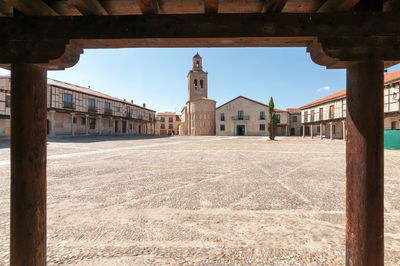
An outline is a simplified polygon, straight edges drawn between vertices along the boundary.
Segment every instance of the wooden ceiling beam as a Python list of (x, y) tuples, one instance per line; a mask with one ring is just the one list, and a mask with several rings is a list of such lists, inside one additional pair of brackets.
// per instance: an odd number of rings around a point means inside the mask
[(94, 15), (103, 16), (108, 15), (108, 13), (101, 4), (98, 0), (70, 0), (70, 3), (77, 8), (82, 15)]
[(12, 16), (12, 8), (8, 0), (0, 0), (0, 16)]
[(287, 0), (264, 0), (264, 2), (265, 2), (263, 6), (262, 13), (280, 13), (283, 9), (285, 6), (287, 2)]
[(326, 0), (318, 10), (317, 12), (324, 12), (343, 11), (347, 11), (352, 9), (360, 0)]
[(218, 13), (218, 10), (219, 0), (204, 0), (204, 3), (205, 13)]
[(24, 14), (30, 16), (56, 16), (60, 15), (44, 2), (40, 0), (9, 0), (10, 4), (15, 8)]
[(143, 14), (158, 14), (159, 12), (159, 4), (157, 0), (136, 0), (136, 2), (140, 9)]

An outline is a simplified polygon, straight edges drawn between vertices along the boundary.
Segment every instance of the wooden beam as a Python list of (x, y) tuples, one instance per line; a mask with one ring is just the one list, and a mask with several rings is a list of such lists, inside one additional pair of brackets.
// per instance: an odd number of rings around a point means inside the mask
[(317, 12), (326, 12), (341, 11), (345, 11), (349, 10), (355, 6), (360, 0), (326, 0), (324, 4), (319, 8)]
[(219, 0), (204, 0), (204, 5), (205, 13), (218, 13), (218, 10)]
[(58, 13), (56, 12), (45, 3), (43, 1), (39, 0), (9, 0), (12, 6), (26, 15), (33, 16), (58, 16)]
[(383, 102), (384, 67), (382, 61), (363, 61), (354, 65), (347, 70), (347, 107), (346, 128), (347, 132), (346, 147), (346, 215), (347, 219), (346, 226), (346, 265), (365, 265), (384, 266), (384, 196), (384, 175), (383, 160), (384, 156), (383, 139), (383, 117), (384, 113)]
[(157, 0), (136, 0), (136, 2), (142, 12), (142, 14), (158, 14), (159, 12), (159, 4)]
[(11, 123), (11, 204), (10, 265), (46, 265), (46, 152), (47, 130), (47, 71), (31, 64), (13, 64), (11, 68), (11, 112), (12, 116)]
[(75, 6), (79, 11), (82, 15), (108, 15), (108, 13), (103, 7), (98, 0), (69, 0), (71, 4)]
[(262, 13), (280, 13), (283, 9), (285, 6), (287, 2), (287, 0), (265, 0), (265, 2), (263, 8)]
[(0, 16), (11, 16), (13, 15), (12, 8), (8, 0), (0, 0)]

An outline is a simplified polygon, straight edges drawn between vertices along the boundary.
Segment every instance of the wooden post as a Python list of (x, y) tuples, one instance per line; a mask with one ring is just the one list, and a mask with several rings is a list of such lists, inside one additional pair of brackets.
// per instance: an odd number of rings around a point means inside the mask
[(383, 226), (384, 222), (383, 173), (383, 72), (383, 61), (367, 61), (358, 63), (347, 69), (347, 112), (346, 163), (346, 214), (347, 218), (346, 233), (346, 265), (369, 265), (380, 266), (384, 264), (384, 233)]
[(46, 265), (46, 163), (47, 119), (46, 97), (47, 91), (47, 71), (31, 64), (11, 64), (11, 71), (11, 156), (11, 212), (10, 265)]

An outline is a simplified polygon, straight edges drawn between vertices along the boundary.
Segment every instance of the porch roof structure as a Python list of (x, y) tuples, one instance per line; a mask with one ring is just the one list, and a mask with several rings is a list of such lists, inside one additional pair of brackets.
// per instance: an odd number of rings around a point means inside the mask
[[(400, 26), (398, 0), (234, 0), (29, 0), (0, 0), (0, 65), (11, 70), (12, 86), (11, 154), (11, 265), (46, 265), (46, 100), (47, 70), (65, 69), (77, 63), (84, 49), (95, 48), (164, 47), (306, 47), (313, 61), (328, 68), (347, 68), (347, 157), (346, 214), (347, 218), (346, 235), (346, 260), (348, 265), (383, 265), (383, 69), (400, 61)], [(371, 120), (364, 118), (374, 116)]]

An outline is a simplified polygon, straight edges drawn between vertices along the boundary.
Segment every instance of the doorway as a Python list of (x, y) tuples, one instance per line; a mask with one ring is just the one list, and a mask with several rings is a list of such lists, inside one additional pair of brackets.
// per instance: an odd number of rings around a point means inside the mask
[(290, 136), (295, 136), (295, 128), (290, 128)]
[(237, 125), (237, 136), (244, 136), (245, 134), (245, 125)]

